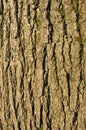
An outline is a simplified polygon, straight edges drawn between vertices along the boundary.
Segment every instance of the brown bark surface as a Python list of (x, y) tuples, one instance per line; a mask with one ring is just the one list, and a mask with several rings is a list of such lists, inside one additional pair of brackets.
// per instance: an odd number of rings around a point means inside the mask
[(86, 0), (0, 0), (0, 130), (86, 130), (86, 67)]

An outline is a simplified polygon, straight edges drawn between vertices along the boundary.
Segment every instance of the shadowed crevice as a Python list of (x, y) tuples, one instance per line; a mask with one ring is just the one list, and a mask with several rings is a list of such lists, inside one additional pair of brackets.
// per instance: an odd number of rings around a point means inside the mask
[(21, 123), (22, 122), (18, 121), (18, 130), (21, 130)]
[[(34, 30), (34, 24), (32, 28), (31, 26), (31, 35), (30, 33), (31, 37), (32, 47), (32, 53), (33, 61), (33, 65), (35, 69), (34, 70), (34, 76), (35, 74), (36, 64), (37, 60), (36, 55), (36, 30), (35, 33)], [(32, 36), (33, 34), (34, 31), (34, 40)]]
[(61, 52), (63, 59), (63, 67), (65, 71), (65, 64), (64, 66), (65, 60), (64, 49), (65, 43), (64, 39), (64, 35), (63, 34), (63, 38), (62, 49), (62, 54)]
[(32, 120), (30, 120), (30, 130), (32, 130)]
[(50, 10), (51, 12), (51, 0), (48, 0), (48, 4), (46, 10), (46, 14), (47, 12), (46, 17), (48, 21), (48, 29), (49, 33), (48, 38), (48, 43), (52, 43), (53, 38), (52, 40), (54, 30), (53, 27), (53, 25), (51, 21)]
[(43, 97), (45, 93), (45, 89), (48, 85), (48, 72), (46, 72), (44, 78), (43, 87), (42, 91), (42, 95)]
[(16, 105), (16, 88), (17, 84), (16, 73), (16, 68), (15, 66), (15, 71), (13, 77), (13, 86), (12, 90), (13, 92), (13, 103), (15, 112), (16, 120), (18, 116), (17, 112), (18, 110), (18, 109)]
[(34, 6), (34, 10), (38, 10), (37, 9), (39, 5), (39, 0), (34, 0), (34, 4), (33, 2)]
[(34, 103), (33, 96), (32, 83), (32, 79), (31, 77), (28, 87), (30, 97), (30, 101), (32, 108), (32, 115), (34, 115)]
[[(48, 85), (48, 71), (47, 73), (46, 68), (47, 70), (46, 65), (47, 51), (47, 47), (46, 45), (43, 49), (43, 60), (42, 64), (43, 76), (43, 84), (42, 93), (42, 97), (46, 96), (45, 95), (45, 89)], [(41, 103), (40, 101), (40, 129), (43, 129), (43, 102)]]
[(47, 46), (46, 46), (42, 49), (44, 49), (43, 52), (43, 61), (42, 65), (43, 71), (43, 77), (46, 71), (46, 62), (47, 50)]
[(62, 100), (62, 111), (64, 114), (64, 130), (65, 130), (66, 124), (66, 117), (65, 106)]
[(30, 25), (30, 18), (31, 20), (30, 11), (30, 2), (27, 6), (27, 16), (28, 22)]
[(77, 120), (78, 116), (78, 112), (74, 112), (74, 118), (73, 116), (72, 126), (74, 126)]
[(31, 120), (30, 124), (30, 128), (32, 125), (32, 121), (34, 122), (34, 125), (37, 130), (38, 130), (38, 128), (36, 124), (36, 119), (35, 110), (34, 99), (32, 86), (32, 78), (30, 78), (30, 81), (28, 85), (28, 89), (30, 97), (30, 101), (31, 105), (32, 109), (31, 107), (32, 111), (32, 117), (35, 119), (33, 120)]
[(34, 19), (34, 25), (35, 23), (37, 27), (38, 26), (37, 19), (38, 19), (37, 15), (37, 11), (39, 4), (39, 0), (35, 0), (37, 1), (34, 1), (34, 16), (33, 21)]
[[(34, 61), (33, 59), (34, 63), (34, 68), (36, 68), (36, 64), (37, 60), (36, 56), (36, 52), (37, 38), (37, 30), (36, 30), (38, 25), (37, 20), (38, 19), (37, 15), (37, 11), (39, 4), (39, 0), (35, 0), (37, 1), (34, 1), (33, 5), (34, 3), (34, 14), (33, 23), (33, 27), (31, 27), (32, 29), (31, 28), (32, 32), (32, 35), (34, 32), (34, 41), (32, 37), (31, 39), (32, 39), (33, 46), (32, 44), (33, 47), (32, 52), (33, 57)], [(35, 27), (36, 24), (36, 29)], [(35, 75), (35, 70), (34, 73)]]
[(45, 89), (48, 85), (48, 72), (46, 70), (46, 64), (47, 52), (47, 47), (45, 45), (43, 52), (43, 60), (42, 64), (43, 74), (43, 83), (42, 96), (44, 96), (45, 90)]
[(73, 40), (72, 36), (70, 36), (71, 41), (69, 43), (69, 49), (68, 54), (69, 52), (69, 58), (71, 66), (71, 72), (72, 70), (72, 59), (71, 55), (72, 51), (71, 53), (71, 48)]
[[(70, 76), (71, 76), (69, 72), (68, 73), (65, 67), (65, 61), (64, 48), (65, 44), (64, 37), (63, 35), (63, 42), (62, 47), (62, 51), (63, 63), (63, 67), (66, 74), (67, 85), (68, 91), (68, 105), (70, 105), (70, 99), (71, 93), (70, 80)], [(71, 60), (71, 53), (70, 55), (71, 51), (71, 45), (70, 47), (69, 52), (70, 62)], [(71, 67), (71, 69), (72, 69), (72, 68)]]
[(21, 12), (19, 17), (18, 13), (19, 14), (18, 1), (19, 0), (16, 0), (14, 1), (15, 5), (15, 12), (17, 25), (17, 33), (15, 37), (15, 39), (19, 38), (21, 34), (21, 24), (22, 18), (22, 14), (23, 8), (22, 10), (23, 6), (23, 2), (22, 0), (21, 5), (20, 12)]
[(3, 0), (1, 0), (0, 11), (0, 15), (3, 15), (4, 11), (4, 7)]
[(36, 46), (37, 42), (36, 44), (36, 39), (37, 35), (36, 37), (37, 33), (35, 29), (35, 38), (33, 46), (33, 53), (32, 51), (34, 62), (34, 68), (36, 68), (36, 64), (37, 60), (36, 55)]
[(72, 121), (72, 127), (75, 126), (77, 128), (78, 115), (78, 114), (80, 107), (80, 103), (79, 99), (80, 101), (79, 96), (79, 89), (78, 91), (79, 87), (78, 86), (77, 93), (76, 105), (75, 109), (74, 114)]
[(11, 55), (11, 50), (10, 39), (10, 35), (12, 34), (10, 34), (11, 20), (11, 13), (9, 9), (9, 20), (10, 22), (6, 24), (6, 30), (7, 28), (6, 33), (6, 37), (8, 41), (7, 44), (6, 48), (5, 61), (7, 62), (6, 71), (5, 69), (6, 73), (10, 65)]
[[(37, 9), (39, 5), (39, 0), (37, 0), (33, 2), (34, 7), (33, 11), (34, 10), (33, 24), (34, 25), (31, 25), (30, 21), (31, 17), (30, 13), (31, 15), (30, 10), (30, 3), (28, 4), (27, 11), (27, 15), (28, 21), (30, 25), (30, 33), (32, 45), (32, 52), (33, 60), (33, 64), (35, 69), (34, 70), (34, 74), (35, 76), (35, 72), (37, 61), (36, 52), (37, 38), (37, 23), (38, 25), (37, 21), (38, 17), (37, 19)], [(36, 24), (36, 29), (35, 27)], [(33, 37), (34, 34), (34, 39)]]
[(51, 120), (52, 121), (50, 117), (49, 118), (50, 112), (50, 106), (51, 102), (50, 95), (50, 86), (48, 86), (47, 91), (48, 95), (47, 96), (47, 109), (46, 116), (47, 128), (48, 129), (52, 130), (52, 129), (51, 125), (52, 126), (51, 122), (52, 124)]
[(69, 105), (70, 103), (70, 98), (71, 94), (70, 83), (70, 73), (66, 72), (66, 76), (68, 85), (68, 93)]
[(17, 33), (15, 37), (15, 39), (19, 37), (20, 35), (20, 23), (18, 21), (18, 0), (14, 0), (15, 8), (15, 13), (17, 25)]
[(56, 77), (58, 86), (59, 86), (59, 82), (58, 71), (58, 66), (56, 56), (56, 42), (53, 47), (53, 56), (52, 57), (54, 62), (55, 68)]
[(6, 0), (6, 4), (8, 1), (9, 0)]
[(43, 104), (41, 104), (40, 109), (40, 130), (42, 128), (43, 124)]

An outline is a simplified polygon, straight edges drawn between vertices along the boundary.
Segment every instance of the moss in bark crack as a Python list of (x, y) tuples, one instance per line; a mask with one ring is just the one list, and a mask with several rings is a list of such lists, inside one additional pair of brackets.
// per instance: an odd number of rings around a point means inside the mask
[(40, 41), (40, 32), (36, 31), (35, 37), (36, 43), (36, 45), (38, 45)]
[(0, 5), (0, 15), (2, 15), (2, 9)]
[(4, 10), (3, 6), (3, 2), (4, 1), (0, 0), (0, 16), (3, 15), (3, 10), (4, 12), (3, 8)]
[(43, 126), (42, 124), (39, 130), (43, 130)]
[(39, 0), (35, 1), (34, 2), (34, 12), (35, 16), (34, 14), (34, 20), (36, 24), (38, 24), (37, 11), (38, 6), (39, 4)]
[(35, 21), (37, 26), (37, 30), (41, 29), (40, 28), (40, 25), (41, 23), (39, 18), (37, 17), (35, 17)]

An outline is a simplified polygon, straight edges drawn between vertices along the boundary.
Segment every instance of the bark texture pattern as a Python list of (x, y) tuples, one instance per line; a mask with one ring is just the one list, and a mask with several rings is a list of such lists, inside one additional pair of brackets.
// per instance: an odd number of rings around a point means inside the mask
[(86, 67), (86, 0), (0, 0), (0, 130), (86, 130)]

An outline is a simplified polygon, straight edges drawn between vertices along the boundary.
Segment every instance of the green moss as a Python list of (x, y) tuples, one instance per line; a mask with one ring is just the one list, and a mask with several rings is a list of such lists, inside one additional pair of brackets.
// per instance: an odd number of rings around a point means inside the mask
[(2, 10), (0, 6), (0, 15), (2, 15)]
[(43, 124), (42, 124), (40, 129), (38, 130), (43, 130)]
[(38, 31), (40, 27), (40, 19), (36, 17), (35, 20), (37, 27)]
[(85, 44), (86, 42), (86, 37), (82, 38), (82, 43)]
[(2, 15), (2, 11), (0, 9), (0, 15)]
[(40, 26), (40, 19), (37, 18), (37, 26)]
[(36, 32), (36, 44), (38, 44), (40, 40), (40, 32)]

